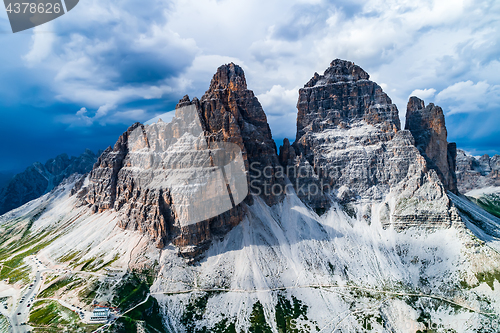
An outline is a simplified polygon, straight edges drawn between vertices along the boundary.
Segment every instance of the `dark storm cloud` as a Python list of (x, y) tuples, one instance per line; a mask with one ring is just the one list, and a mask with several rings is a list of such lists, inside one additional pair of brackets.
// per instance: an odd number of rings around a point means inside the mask
[[(143, 121), (170, 110), (184, 94), (201, 97), (217, 67), (232, 60), (244, 67), (249, 88), (254, 90), (267, 113), (274, 137), (295, 137), (297, 90), (316, 72), (322, 72), (335, 57), (351, 60), (363, 67), (383, 88), (404, 114), (407, 98), (413, 92), (420, 93), (427, 103), (434, 102), (445, 110), (450, 139), (465, 147), (475, 146), (477, 151), (493, 149), (500, 135), (492, 124), (498, 124), (498, 98), (500, 63), (500, 2), (491, 0), (421, 1), (394, 0), (389, 4), (379, 0), (353, 1), (302, 0), (294, 1), (243, 0), (237, 1), (187, 0), (138, 2), (134, 1), (86, 0), (62, 17), (25, 33), (0, 35), (0, 42), (4, 49), (0, 54), (1, 69), (0, 88), (0, 121), (6, 128), (0, 135), (0, 154), (3, 158), (1, 169), (9, 165), (31, 164), (35, 160), (45, 160), (62, 152), (78, 154), (85, 148), (98, 149), (111, 144), (134, 121)], [(0, 12), (0, 30), (11, 32), (5, 13)]]

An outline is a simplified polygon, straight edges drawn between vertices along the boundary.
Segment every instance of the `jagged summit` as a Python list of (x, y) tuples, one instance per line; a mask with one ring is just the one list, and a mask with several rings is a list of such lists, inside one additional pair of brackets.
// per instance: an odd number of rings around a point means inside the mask
[[(284, 179), (273, 176), (275, 167), (279, 165), (276, 147), (263, 109), (253, 92), (247, 89), (243, 69), (233, 63), (219, 67), (212, 80), (210, 87), (200, 100), (185, 95), (176, 106), (176, 115), (172, 123), (157, 122), (151, 125), (133, 124), (118, 140), (113, 149), (107, 149), (100, 159), (89, 176), (90, 185), (82, 189), (78, 196), (82, 205), (88, 205), (95, 213), (113, 209), (121, 214), (119, 226), (125, 229), (140, 230), (150, 236), (160, 248), (171, 242), (189, 254), (195, 254), (209, 244), (214, 235), (223, 235), (243, 219), (243, 206), (239, 204), (219, 215), (193, 224), (181, 224), (182, 216), (172, 210), (173, 206), (192, 200), (189, 195), (197, 191), (172, 184), (181, 192), (177, 194), (163, 186), (152, 186), (157, 178), (176, 179), (176, 168), (165, 167), (165, 161), (174, 161), (179, 159), (179, 163), (191, 168), (200, 155), (200, 147), (211, 148), (222, 142), (234, 144), (240, 148), (244, 165), (248, 173), (248, 185), (252, 184), (252, 193), (263, 198), (267, 204), (271, 206), (281, 201), (284, 195), (272, 195), (267, 188), (275, 184), (283, 184)], [(194, 108), (197, 119), (186, 119), (185, 108)], [(252, 196), (247, 196), (246, 204), (253, 204)], [(265, 174), (270, 176), (264, 176), (264, 169), (274, 170)], [(167, 137), (166, 132), (174, 134)], [(212, 193), (216, 192), (216, 188), (212, 188)]]
[(245, 77), (243, 69), (239, 66), (231, 62), (231, 63), (220, 66), (217, 70), (216, 74), (214, 75), (210, 85), (209, 91), (212, 91), (220, 89), (228, 89), (232, 91), (237, 90), (246, 90), (247, 86)]
[(457, 182), (455, 173), (456, 165), (456, 143), (447, 143), (447, 132), (444, 115), (442, 108), (431, 103), (426, 106), (423, 100), (413, 96), (408, 100), (405, 129), (410, 130), (415, 140), (415, 144), (427, 161), (428, 167), (436, 170), (446, 189), (456, 193), (457, 191)]
[[(296, 141), (291, 145), (285, 139), (279, 161), (284, 165), (309, 172), (295, 172), (296, 177), (291, 177), (298, 196), (311, 207), (321, 209), (328, 207), (329, 195), (344, 203), (385, 200), (390, 193), (398, 193), (398, 200), (404, 201), (415, 196), (432, 197), (433, 200), (416, 201), (410, 205), (397, 204), (397, 208), (391, 215), (383, 213), (379, 220), (386, 226), (391, 224), (399, 230), (414, 226), (425, 227), (438, 225), (447, 227), (458, 221), (456, 212), (446, 194), (447, 189), (454, 190), (452, 169), (454, 165), (453, 144), (447, 145), (442, 109), (431, 105), (428, 110), (419, 99), (411, 98), (409, 104), (409, 126), (401, 131), (397, 108), (378, 84), (369, 80), (366, 72), (351, 62), (337, 59), (333, 61), (323, 76), (315, 75), (299, 93)], [(366, 217), (372, 214), (367, 207)], [(431, 148), (426, 152), (426, 146)]]
[(477, 189), (495, 186), (496, 187), (500, 187), (500, 155), (495, 155), (491, 157), (486, 154), (478, 158), (468, 155), (465, 151), (458, 149), (457, 152), (457, 166), (456, 171), (458, 188), (459, 192), (464, 194), (472, 190)]
[[(226, 65), (214, 76), (213, 85), (200, 100), (183, 96), (170, 123), (135, 124), (102, 154), (89, 176), (72, 176), (50, 193), (0, 217), (2, 296), (14, 297), (3, 304), (25, 309), (22, 314), (6, 309), (15, 323), (30, 317), (25, 310), (44, 311), (66, 318), (61, 306), (92, 311), (96, 304), (117, 306), (124, 316), (113, 317), (107, 327), (111, 332), (151, 330), (173, 332), (333, 332), (419, 332), (433, 327), (462, 333), (491, 327), (500, 303), (495, 278), (500, 270), (500, 221), (463, 197), (446, 191), (437, 169), (429, 167), (431, 153), (426, 150), (444, 131), (438, 110), (427, 122), (409, 120), (408, 130), (400, 130), (391, 118), (398, 112), (391, 104), (375, 105), (384, 92), (368, 79), (345, 81), (302, 89), (299, 104), (302, 114), (299, 141), (285, 140), (278, 159), (264, 111), (254, 94), (245, 87), (235, 65)], [(254, 190), (272, 190), (236, 200), (231, 182), (214, 184), (222, 178), (211, 172), (233, 173), (232, 163), (220, 163), (221, 146), (235, 146), (242, 183)], [(470, 171), (498, 178), (499, 158), (484, 156), (478, 161), (461, 159), (459, 164), (475, 168)], [(54, 331), (81, 329), (82, 323), (69, 319), (44, 328)], [(224, 200), (219, 194), (224, 186), (232, 193), (232, 208), (222, 213), (215, 208)], [(219, 214), (183, 223), (200, 201), (204, 212)], [(412, 98), (409, 104), (413, 114), (426, 118), (424, 101)], [(45, 302), (19, 302), (18, 297), (26, 292)], [(334, 61), (333, 71), (348, 69), (348, 62)], [(272, 193), (284, 184), (288, 189), (283, 196)], [(289, 179), (275, 171), (285, 168)], [(248, 177), (241, 166), (250, 167)]]
[(309, 82), (304, 85), (305, 88), (329, 84), (334, 84), (340, 82), (354, 81), (363, 80), (368, 80), (370, 76), (359, 66), (350, 61), (340, 59), (336, 59), (331, 62), (329, 67), (325, 70), (324, 75), (320, 75), (316, 72)]
[(346, 128), (351, 124), (362, 120), (368, 124), (378, 126), (385, 132), (395, 132), (401, 129), (398, 111), (396, 106), (378, 84), (369, 80), (369, 75), (360, 67), (349, 61), (335, 59), (322, 75), (316, 74), (299, 92), (296, 142), (307, 132), (316, 132), (331, 128)]

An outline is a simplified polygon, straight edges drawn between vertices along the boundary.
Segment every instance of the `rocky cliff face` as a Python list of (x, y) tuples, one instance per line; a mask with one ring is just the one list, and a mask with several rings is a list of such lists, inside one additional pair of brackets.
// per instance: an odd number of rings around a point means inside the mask
[(431, 103), (425, 107), (424, 101), (416, 97), (412, 96), (409, 100), (407, 107), (405, 129), (410, 130), (415, 140), (415, 144), (421, 153), (426, 159), (429, 168), (436, 170), (446, 189), (456, 193), (457, 191), (457, 184), (455, 171), (456, 165), (456, 143), (447, 143), (447, 133), (443, 111), (440, 107)]
[(492, 158), (485, 154), (478, 159), (465, 153), (464, 150), (457, 150), (456, 173), (459, 192), (464, 194), (471, 190), (481, 188), (493, 186), (500, 186), (500, 155), (494, 155)]
[(284, 193), (273, 194), (271, 189), (276, 183), (280, 188), (284, 186), (284, 177), (276, 171), (279, 164), (276, 145), (273, 139), (264, 110), (252, 91), (247, 89), (246, 81), (242, 68), (230, 62), (230, 64), (219, 67), (211, 82), (209, 90), (199, 100), (195, 98), (190, 102), (187, 96), (177, 106), (194, 105), (199, 109), (203, 128), (207, 133), (210, 142), (229, 142), (237, 144), (242, 150), (246, 166), (249, 171), (249, 184), (251, 193), (263, 197), (267, 204), (271, 206), (282, 200)]
[[(246, 196), (237, 198), (237, 191), (231, 188), (233, 208), (230, 201), (223, 214), (212, 214), (210, 218), (194, 218), (193, 214), (203, 216), (203, 212), (189, 210), (201, 200), (214, 200), (202, 206), (207, 210), (225, 208), (213, 194), (218, 192), (218, 182), (210, 180), (211, 176), (198, 168), (213, 167), (215, 152), (220, 145), (238, 147), (241, 152), (242, 164), (247, 173), (244, 180), (253, 194), (260, 195), (269, 206), (281, 201), (282, 195), (272, 195), (269, 191), (271, 185), (284, 183), (284, 179), (275, 177), (275, 167), (279, 165), (276, 149), (263, 109), (252, 91), (248, 90), (243, 70), (235, 64), (220, 66), (213, 78), (209, 89), (200, 100), (186, 96), (178, 103), (174, 120), (167, 124), (160, 121), (151, 125), (134, 124), (120, 138), (113, 149), (109, 148), (104, 152), (90, 174), (88, 186), (83, 186), (78, 194), (81, 204), (88, 205), (96, 212), (114, 209), (120, 213), (119, 226), (126, 229), (138, 230), (150, 236), (160, 249), (171, 241), (186, 255), (195, 255), (205, 248), (213, 238), (225, 234), (242, 220), (244, 207), (240, 203)], [(186, 187), (190, 171), (197, 172), (199, 177), (206, 179), (205, 184), (209, 190), (203, 189), (198, 183)], [(196, 117), (188, 117), (186, 110), (191, 110)], [(245, 202), (252, 204), (250, 195)], [(187, 172), (180, 169), (187, 167)], [(184, 223), (188, 220), (195, 223)]]
[(83, 154), (78, 157), (73, 157), (69, 158), (67, 154), (62, 154), (54, 158), (50, 159), (44, 164), (37, 162), (30, 166), (25, 171), (14, 176), (4, 188), (0, 194), (0, 215), (5, 213), (41, 196), (51, 190), (62, 182), (62, 180), (75, 173), (82, 174), (89, 172), (96, 161), (97, 157), (93, 152), (87, 149)]
[[(297, 191), (300, 198), (314, 208), (324, 208), (327, 196), (336, 194), (338, 199), (344, 202), (359, 199), (380, 199), (389, 191), (390, 187), (403, 179), (413, 165), (425, 169), (425, 163), (413, 145), (413, 139), (409, 131), (400, 131), (400, 123), (397, 108), (379, 85), (369, 79), (369, 75), (362, 69), (351, 62), (337, 59), (332, 62), (323, 75), (316, 74), (299, 92), (297, 126), (297, 137), (291, 148), (286, 141), (282, 149), (281, 164), (295, 166), (295, 171), (289, 176)], [(315, 188), (301, 190), (302, 185), (311, 183), (313, 178), (320, 187), (319, 191)], [(322, 192), (322, 197), (315, 193)]]
[[(447, 226), (459, 221), (458, 215), (447, 195), (445, 190), (457, 188), (453, 180), (453, 144), (448, 147), (443, 113), (433, 107), (428, 109), (414, 99), (410, 100), (410, 120), (406, 130), (401, 130), (397, 108), (377, 84), (369, 80), (369, 75), (362, 69), (351, 62), (337, 59), (333, 61), (323, 75), (316, 74), (299, 92), (296, 142), (292, 146), (286, 139), (280, 150), (280, 161), (284, 166), (293, 167), (293, 172), (287, 172), (300, 198), (312, 208), (324, 209), (332, 198), (344, 204), (351, 202), (359, 207), (359, 211), (365, 220), (370, 221), (373, 214), (377, 214), (379, 219), (384, 226), (394, 225), (398, 230), (414, 226)], [(374, 202), (387, 202), (375, 213), (370, 205)], [(444, 161), (439, 157), (444, 151)], [(396, 198), (391, 204), (390, 197)]]
[[(451, 186), (443, 176), (454, 162), (453, 158), (440, 161), (438, 152), (446, 151), (445, 157), (453, 154), (447, 143), (443, 115), (433, 108), (427, 109), (419, 101), (411, 100), (409, 130), (401, 130), (398, 111), (390, 99), (362, 68), (348, 61), (334, 60), (323, 75), (316, 74), (299, 92), (296, 140), (292, 146), (286, 138), (278, 156), (265, 113), (252, 91), (248, 90), (243, 70), (235, 64), (221, 66), (213, 78), (209, 88), (201, 99), (185, 97), (179, 101), (173, 121), (167, 124), (161, 121), (150, 125), (134, 124), (119, 139), (113, 148), (108, 148), (99, 158), (86, 183), (82, 181), (73, 192), (78, 192), (79, 205), (87, 205), (96, 213), (112, 209), (119, 213), (118, 225), (125, 229), (139, 230), (154, 240), (160, 249), (171, 241), (184, 255), (193, 256), (207, 248), (213, 238), (224, 235), (242, 220), (247, 206), (259, 195), (269, 207), (280, 203), (285, 195), (289, 180), (301, 200), (319, 213), (329, 208), (335, 199), (345, 205), (366, 203), (361, 212), (367, 221), (371, 221), (371, 204), (386, 201), (388, 206), (377, 213), (384, 226), (393, 225), (400, 229), (417, 225), (450, 225), (457, 217), (445, 192)], [(220, 188), (200, 167), (212, 167), (221, 143), (234, 145), (240, 152), (245, 171), (245, 182), (252, 195), (237, 200), (233, 191), (230, 203), (218, 202), (215, 194)], [(191, 210), (200, 201), (205, 201), (206, 214)], [(189, 173), (196, 173), (206, 183), (190, 183)], [(391, 195), (396, 198), (392, 205), (388, 200)], [(192, 111), (196, 119), (187, 116)], [(209, 211), (224, 212), (210, 215)], [(412, 133), (419, 134), (417, 141)], [(181, 171), (187, 166), (190, 172)], [(420, 122), (413, 121), (420, 115)]]

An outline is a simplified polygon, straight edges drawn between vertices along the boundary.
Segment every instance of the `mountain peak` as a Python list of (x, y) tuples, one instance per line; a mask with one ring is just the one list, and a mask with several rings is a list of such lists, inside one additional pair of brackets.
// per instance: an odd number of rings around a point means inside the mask
[(426, 159), (429, 167), (436, 170), (441, 180), (447, 189), (456, 192), (457, 187), (455, 171), (456, 157), (456, 143), (447, 143), (447, 132), (444, 115), (442, 108), (431, 103), (426, 106), (423, 100), (413, 96), (409, 100), (407, 106), (406, 120), (405, 129), (411, 131), (417, 147)]
[(400, 130), (400, 122), (397, 108), (379, 85), (369, 79), (369, 75), (360, 67), (349, 61), (334, 59), (322, 76), (317, 73), (299, 91), (297, 130), (296, 141), (308, 131), (319, 132), (328, 128), (332, 129), (345, 127), (361, 121), (383, 128), (384, 132), (396, 132)]
[(245, 77), (243, 69), (239, 66), (231, 62), (231, 63), (220, 66), (217, 70), (212, 79), (209, 90), (210, 91), (228, 89), (232, 91), (239, 90), (246, 90), (247, 86)]
[(340, 59), (336, 59), (331, 62), (329, 67), (325, 71), (323, 75), (320, 75), (316, 72), (313, 77), (304, 87), (311, 87), (342, 82), (353, 82), (361, 80), (368, 80), (370, 75), (359, 66), (350, 61)]

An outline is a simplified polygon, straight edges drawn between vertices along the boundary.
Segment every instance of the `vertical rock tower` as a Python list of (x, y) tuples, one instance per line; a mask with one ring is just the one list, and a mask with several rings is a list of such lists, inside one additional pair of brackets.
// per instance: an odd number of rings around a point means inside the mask
[[(148, 235), (161, 249), (170, 242), (179, 247), (183, 254), (190, 256), (198, 254), (210, 244), (211, 239), (224, 235), (243, 218), (244, 211), (243, 204), (239, 204), (219, 215), (196, 223), (182, 223), (183, 215), (173, 207), (191, 205), (193, 191), (198, 191), (200, 196), (211, 196), (198, 185), (183, 186), (181, 167), (192, 167), (201, 157), (200, 146), (216, 149), (216, 142), (229, 142), (241, 148), (243, 162), (248, 173), (248, 184), (251, 194), (258, 195), (270, 206), (280, 202), (284, 195), (275, 195), (270, 192), (271, 186), (284, 184), (284, 178), (277, 178), (275, 170), (279, 164), (276, 147), (264, 111), (252, 91), (248, 90), (243, 70), (238, 66), (233, 63), (219, 67), (211, 82), (210, 87), (199, 101), (196, 97), (191, 101), (187, 95), (176, 105), (176, 116), (171, 123), (159, 122), (151, 125), (133, 124), (118, 140), (113, 148), (109, 147), (99, 158), (88, 178), (88, 185), (78, 184), (79, 205), (88, 205), (95, 214), (114, 209), (119, 215), (118, 226), (124, 229), (138, 230)], [(199, 119), (187, 121), (184, 110), (188, 106), (194, 106)], [(245, 204), (252, 204), (254, 196), (248, 195)], [(167, 132), (174, 135), (166, 137)], [(199, 132), (192, 129), (199, 128)]]
[(250, 193), (261, 196), (270, 207), (283, 199), (283, 193), (276, 195), (272, 193), (272, 186), (277, 184), (282, 188), (284, 184), (284, 179), (276, 176), (276, 168), (279, 164), (276, 145), (273, 139), (266, 115), (260, 103), (252, 91), (247, 89), (247, 85), (243, 69), (234, 63), (230, 63), (219, 67), (211, 82), (210, 87), (199, 101), (196, 97), (190, 102), (188, 95), (181, 100), (177, 107), (195, 104), (200, 112), (203, 126), (210, 141), (218, 141), (231, 142), (239, 145), (242, 150), (249, 175), (249, 183)]
[(445, 186), (447, 190), (457, 193), (456, 164), (457, 151), (456, 144), (447, 142), (447, 130), (445, 124), (445, 120), (442, 108), (431, 103), (426, 106), (424, 101), (414, 96), (411, 96), (407, 105), (406, 120), (405, 129), (410, 130), (415, 140), (415, 144), (426, 160), (429, 168), (434, 169)]
[[(386, 192), (394, 185), (406, 177), (408, 170), (416, 165), (420, 168), (425, 168), (425, 162), (413, 145), (413, 139), (409, 131), (401, 131), (398, 111), (396, 106), (378, 84), (369, 80), (369, 75), (360, 67), (349, 61), (335, 59), (322, 75), (315, 73), (313, 77), (299, 92), (296, 140), (290, 148), (288, 140), (284, 142), (280, 162), (285, 165), (292, 165), (301, 171), (289, 176), (294, 184), (300, 198), (314, 208), (324, 208), (329, 194), (336, 195), (340, 201), (381, 199)], [(322, 190), (320, 195), (306, 189), (302, 185), (311, 183), (315, 178)]]

